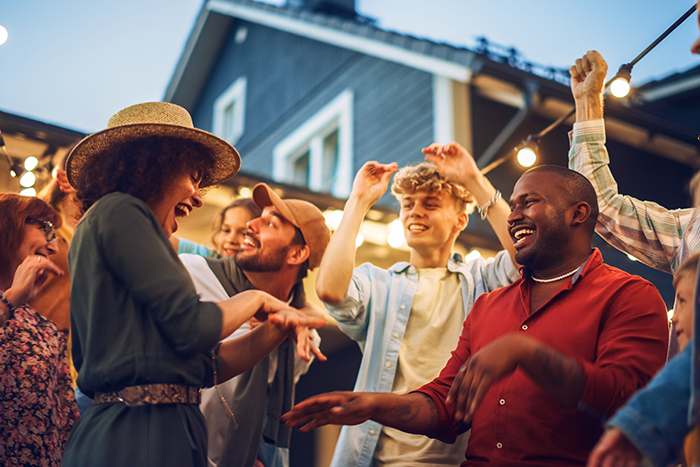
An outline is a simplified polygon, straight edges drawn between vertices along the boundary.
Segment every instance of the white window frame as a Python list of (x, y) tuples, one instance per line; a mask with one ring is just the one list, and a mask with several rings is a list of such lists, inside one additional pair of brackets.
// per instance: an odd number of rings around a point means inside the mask
[(353, 93), (351, 89), (346, 89), (304, 123), (276, 145), (273, 150), (273, 180), (289, 183), (293, 182), (292, 175), (292, 165), (294, 161), (308, 150), (310, 170), (308, 187), (315, 191), (320, 191), (323, 185), (322, 174), (322, 153), (323, 139), (337, 129), (338, 133), (338, 159), (336, 171), (337, 176), (334, 184), (331, 188), (331, 194), (342, 199), (349, 196), (351, 190), (353, 153), (352, 143), (353, 139)]
[[(236, 81), (229, 86), (214, 102), (213, 123), (213, 133), (232, 144), (235, 144), (240, 138), (244, 132), (245, 110), (246, 101), (247, 77), (239, 77)], [(234, 112), (232, 116), (233, 127), (229, 129), (225, 128), (226, 118), (226, 111), (232, 105), (234, 105)]]

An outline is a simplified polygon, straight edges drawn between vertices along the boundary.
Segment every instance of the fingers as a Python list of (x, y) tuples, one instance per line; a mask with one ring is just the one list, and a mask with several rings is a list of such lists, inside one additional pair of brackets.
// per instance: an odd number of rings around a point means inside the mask
[(388, 172), (392, 175), (397, 169), (398, 165), (395, 161), (389, 164), (382, 164), (375, 161), (371, 161), (364, 164), (361, 170), (372, 176), (376, 177), (381, 178)]
[(467, 394), (467, 400), (464, 406), (469, 410), (463, 418), (464, 423), (470, 423), (476, 410), (482, 402), (485, 395), (493, 382), (493, 378), (488, 374), (479, 373), (481, 374), (476, 375)]
[(426, 155), (431, 154), (436, 156), (441, 154), (443, 146), (441, 144), (437, 143), (432, 143), (431, 145), (425, 148), (422, 148), (421, 152)]
[(460, 368), (457, 374), (449, 391), (446, 399), (446, 403), (449, 404), (455, 400), (463, 379), (467, 366), (465, 362)]
[[(321, 352), (320, 348), (311, 342), (309, 347), (311, 352), (314, 356), (316, 358), (320, 361), (327, 361), (327, 357)], [(313, 339), (313, 337), (309, 335), (309, 339)]]
[(467, 394), (470, 389), (474, 375), (473, 371), (469, 371), (470, 364), (470, 360), (467, 360), (460, 369), (451, 388), (448, 397), (455, 402), (455, 411), (454, 416), (455, 420), (460, 420), (468, 413), (467, 400)]
[(44, 256), (37, 255), (37, 263), (42, 270), (41, 271), (42, 273), (46, 271), (56, 274), (58, 276), (62, 276), (64, 273), (64, 271), (48, 258), (42, 257)]

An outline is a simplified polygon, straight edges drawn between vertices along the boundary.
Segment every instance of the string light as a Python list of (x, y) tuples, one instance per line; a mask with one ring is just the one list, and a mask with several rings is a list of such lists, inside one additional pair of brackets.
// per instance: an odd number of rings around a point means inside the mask
[(629, 94), (631, 87), (630, 83), (631, 79), (631, 71), (632, 65), (626, 64), (621, 66), (618, 72), (615, 77), (611, 80), (610, 85), (610, 90), (613, 96), (620, 98), (626, 97)]
[(36, 178), (33, 172), (26, 172), (20, 179), (20, 185), (26, 188), (32, 187), (35, 183), (36, 182)]
[[(682, 23), (695, 12), (697, 5), (693, 3), (693, 6), (687, 11), (672, 25), (633, 60), (629, 63), (622, 65), (613, 79), (604, 84), (604, 89), (608, 88), (615, 82), (615, 89), (611, 89), (611, 93), (617, 97), (624, 97), (629, 93), (632, 67)], [(532, 148), (532, 142), (537, 142), (544, 136), (566, 120), (575, 114), (575, 108), (569, 112), (562, 116), (539, 133), (530, 135), (519, 145), (514, 149), (517, 154), (526, 147)], [(480, 170), (484, 175), (513, 156), (513, 151), (512, 151)], [(536, 159), (536, 151), (533, 150)]]
[(398, 248), (402, 246), (405, 242), (405, 238), (403, 230), (403, 226), (400, 219), (396, 219), (388, 225), (388, 229), (387, 242), (390, 246), (394, 248)]
[(30, 156), (25, 159), (24, 164), (24, 169), (27, 171), (31, 171), (35, 168), (36, 168), (38, 164), (38, 160), (35, 156)]
[(533, 166), (537, 159), (536, 147), (532, 144), (521, 147), (518, 151), (517, 156), (517, 160), (520, 164), (522, 166), (527, 168)]

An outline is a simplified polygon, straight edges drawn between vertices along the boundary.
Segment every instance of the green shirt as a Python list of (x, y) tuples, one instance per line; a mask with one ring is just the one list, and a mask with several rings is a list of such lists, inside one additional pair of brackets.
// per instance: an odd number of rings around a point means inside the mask
[(123, 193), (112, 193), (99, 200), (84, 216), (75, 231), (69, 254), (69, 266), (71, 273), (71, 325), (73, 332), (73, 358), (79, 374), (77, 381), (81, 390), (91, 397), (94, 391), (104, 392), (128, 386), (155, 383), (180, 383), (202, 387), (212, 384), (212, 359), (209, 351), (217, 346), (222, 324), (221, 310), (213, 303), (200, 301), (188, 274), (170, 245), (162, 228), (150, 208), (143, 201)]

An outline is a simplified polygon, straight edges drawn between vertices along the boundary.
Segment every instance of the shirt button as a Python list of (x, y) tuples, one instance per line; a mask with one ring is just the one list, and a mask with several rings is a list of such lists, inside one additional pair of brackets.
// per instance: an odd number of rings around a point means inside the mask
[(498, 449), (502, 449), (503, 446), (502, 443), (498, 442), (496, 445), (496, 446)]
[(401, 310), (405, 310), (405, 305), (401, 305), (400, 308)]
[(524, 325), (521, 326), (522, 331), (523, 330), (527, 330), (528, 328), (528, 326), (524, 324)]
[(391, 363), (389, 362), (388, 362), (384, 365), (388, 368), (392, 367), (391, 366)]
[(369, 431), (370, 435), (375, 435), (376, 433), (377, 432), (373, 429)]
[(504, 405), (505, 403), (505, 399), (500, 399), (499, 402), (500, 405)]
[(399, 338), (399, 334), (397, 333), (396, 333), (392, 336), (397, 339)]

